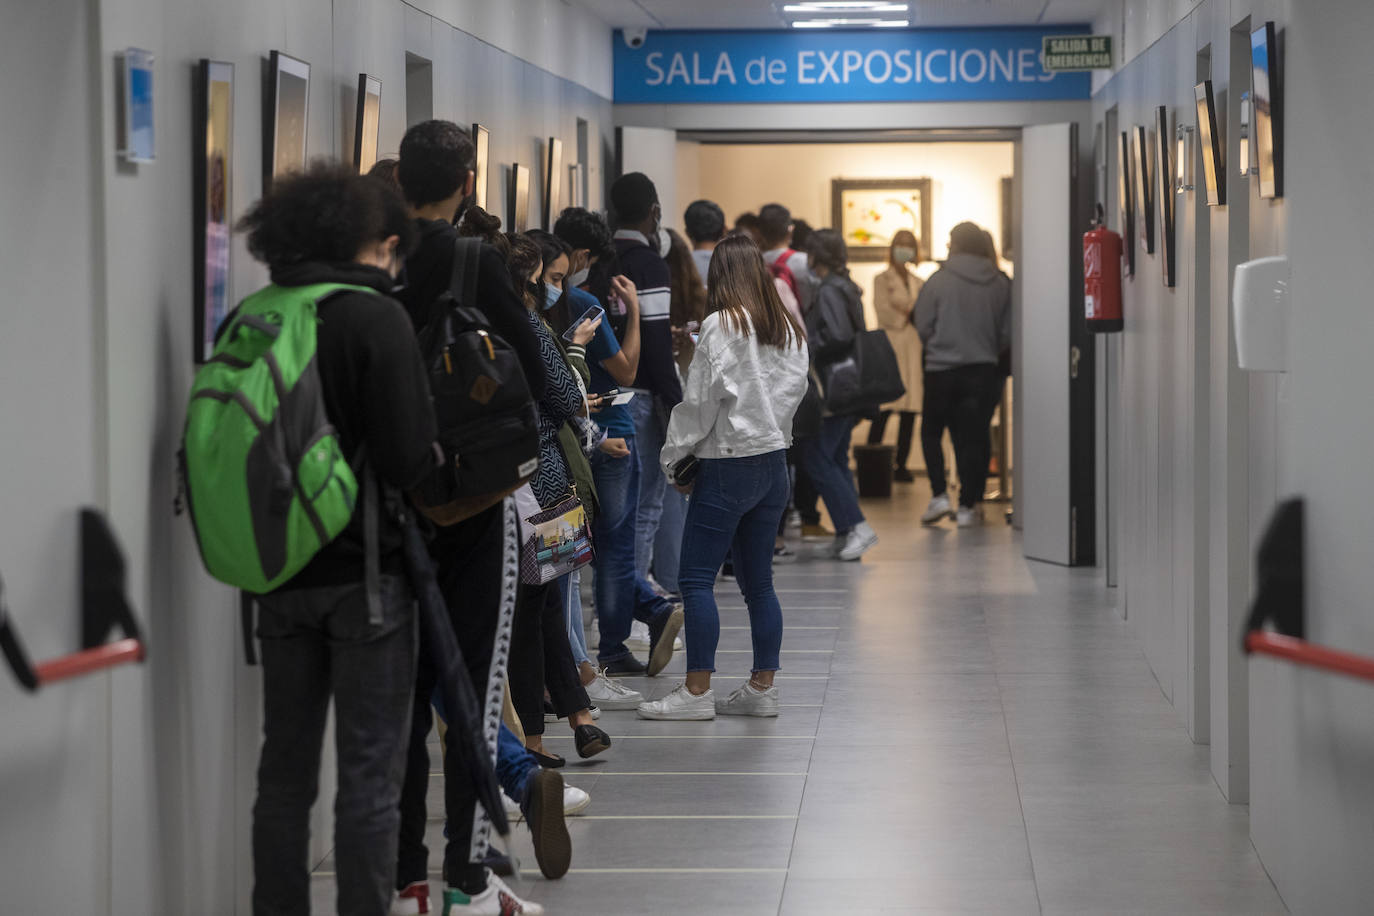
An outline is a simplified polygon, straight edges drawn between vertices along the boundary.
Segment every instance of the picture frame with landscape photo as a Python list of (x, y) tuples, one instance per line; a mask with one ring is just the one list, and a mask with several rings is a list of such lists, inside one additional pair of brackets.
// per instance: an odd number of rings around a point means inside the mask
[(512, 232), (522, 233), (528, 229), (530, 171), (528, 167), (513, 163), (511, 170), (507, 205), (507, 222)]
[(206, 361), (213, 351), (215, 334), (231, 307), (229, 280), (232, 224), (234, 67), (232, 63), (202, 59), (196, 65), (193, 81), (193, 170), (194, 282), (193, 359), (197, 364)]
[(1163, 279), (1166, 287), (1173, 288), (1176, 284), (1176, 243), (1175, 236), (1176, 218), (1173, 162), (1171, 162), (1172, 134), (1169, 129), (1169, 114), (1167, 106), (1159, 106), (1157, 110), (1155, 139), (1156, 161), (1155, 173), (1156, 181), (1155, 191), (1159, 204), (1159, 230)]
[(1276, 28), (1274, 21), (1268, 21), (1251, 33), (1252, 87), (1251, 95), (1254, 115), (1252, 121), (1252, 141), (1258, 162), (1259, 196), (1268, 199), (1281, 198), (1283, 194), (1283, 171), (1284, 157), (1283, 134), (1283, 108)]
[(561, 140), (553, 136), (548, 139), (542, 197), (544, 218), (543, 225), (544, 230), (551, 230), (558, 213), (562, 195), (563, 167), (562, 163), (563, 145)]
[(379, 138), (382, 80), (361, 72), (358, 77), (353, 158), (354, 164), (360, 174), (366, 174), (377, 161)]
[(488, 176), (488, 162), (490, 142), (489, 129), (477, 123), (473, 123), (471, 131), (471, 138), (475, 147), (474, 170), (474, 205), (484, 210), (488, 210), (488, 196), (487, 192)]
[(270, 53), (266, 103), (264, 107), (264, 162), (263, 185), (266, 192), (272, 179), (291, 172), (303, 170), (306, 164), (309, 100), (310, 64), (277, 50)]
[(892, 237), (900, 230), (913, 231), (919, 242), (918, 262), (932, 257), (933, 248), (931, 235), (932, 211), (931, 178), (881, 179), (837, 179), (832, 180), (832, 224), (841, 234), (848, 248), (850, 262), (881, 262), (887, 259)]
[(1123, 272), (1128, 276), (1134, 276), (1135, 260), (1135, 217), (1133, 184), (1134, 172), (1131, 165), (1130, 134), (1123, 130), (1120, 134), (1117, 152), (1118, 156), (1118, 207), (1123, 245)]
[(1212, 81), (1208, 79), (1196, 84), (1194, 88), (1197, 122), (1198, 148), (1202, 157), (1204, 184), (1208, 206), (1222, 206), (1226, 204), (1227, 185), (1223, 142), (1218, 127), (1215, 96)]
[(1135, 194), (1135, 207), (1137, 215), (1136, 228), (1141, 249), (1150, 255), (1155, 252), (1152, 174), (1150, 167), (1150, 147), (1146, 128), (1136, 124), (1132, 129), (1132, 140), (1131, 147)]

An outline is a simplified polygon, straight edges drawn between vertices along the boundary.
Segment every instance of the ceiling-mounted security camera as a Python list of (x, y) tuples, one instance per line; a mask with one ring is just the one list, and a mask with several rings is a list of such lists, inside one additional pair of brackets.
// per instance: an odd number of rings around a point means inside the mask
[(634, 49), (639, 49), (645, 44), (647, 33), (647, 28), (625, 28), (622, 33), (622, 37), (627, 47)]

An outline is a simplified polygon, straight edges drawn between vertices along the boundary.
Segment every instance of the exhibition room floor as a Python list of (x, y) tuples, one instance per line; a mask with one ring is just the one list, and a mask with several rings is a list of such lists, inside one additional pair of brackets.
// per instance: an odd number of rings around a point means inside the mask
[[(1285, 909), (1250, 845), (1247, 808), (1227, 805), (1208, 772), (1208, 748), (1192, 744), (1094, 570), (1071, 570), (1027, 562), (996, 504), (988, 507), (996, 522), (978, 530), (922, 529), (912, 521), (929, 494), (923, 482), (899, 487), (895, 499), (864, 506), (883, 541), (859, 564), (807, 558), (777, 570), (785, 618), (780, 716), (775, 720), (723, 719), (705, 723), (643, 721), (632, 712), (604, 712), (600, 723), (614, 739), (611, 750), (590, 762), (578, 761), (567, 727), (550, 725), (548, 745), (571, 760), (563, 773), (593, 798), (585, 814), (569, 820), (574, 847), (572, 871), (556, 883), (540, 878), (523, 824), (516, 845), (526, 872), (513, 887), (554, 914), (1067, 913), (1284, 913)], [(749, 674), (747, 615), (733, 582), (721, 582), (722, 634), (717, 690), (730, 690)], [(680, 655), (662, 677), (629, 682), (653, 698), (679, 683), (685, 662)], [(316, 913), (333, 912), (332, 876), (315, 879)], [(431, 823), (431, 865), (439, 866), (441, 823)], [(440, 813), (439, 775), (435, 777), (432, 814)]]

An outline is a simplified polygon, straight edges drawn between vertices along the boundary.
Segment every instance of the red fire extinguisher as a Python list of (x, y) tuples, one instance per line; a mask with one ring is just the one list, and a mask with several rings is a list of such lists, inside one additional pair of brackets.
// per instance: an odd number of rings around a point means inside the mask
[(1123, 244), (1121, 236), (1101, 224), (1099, 207), (1099, 221), (1083, 236), (1084, 256), (1084, 301), (1086, 325), (1089, 331), (1099, 333), (1120, 332), (1123, 328), (1121, 265)]

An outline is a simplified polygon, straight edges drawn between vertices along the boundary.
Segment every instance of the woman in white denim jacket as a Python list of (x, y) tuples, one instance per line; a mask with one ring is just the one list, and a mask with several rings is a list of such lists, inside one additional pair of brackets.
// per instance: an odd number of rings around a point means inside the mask
[[(673, 410), (660, 460), (668, 476), (681, 489), (692, 488), (683, 537), (679, 581), (684, 600), (687, 682), (660, 700), (641, 704), (638, 715), (649, 719), (702, 720), (720, 714), (776, 716), (779, 698), (772, 681), (778, 668), (783, 618), (772, 580), (773, 541), (789, 496), (786, 450), (791, 443), (792, 419), (806, 390), (809, 360), (803, 328), (783, 307), (757, 246), (747, 237), (731, 237), (717, 245), (709, 269), (707, 312), (684, 388), (684, 400)], [(715, 578), (728, 552), (732, 555), (735, 573), (749, 609), (754, 655), (751, 680), (718, 703), (709, 687), (719, 635), (719, 616), (714, 597)], [(691, 482), (678, 479), (680, 463), (689, 457), (698, 460)]]

